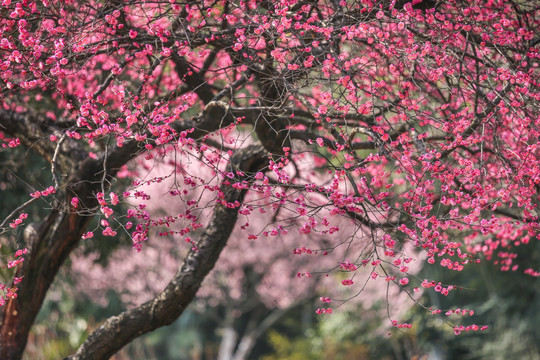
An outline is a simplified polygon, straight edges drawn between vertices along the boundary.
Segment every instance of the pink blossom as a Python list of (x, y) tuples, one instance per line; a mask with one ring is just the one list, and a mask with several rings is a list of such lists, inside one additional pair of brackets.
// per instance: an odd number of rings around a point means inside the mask
[(112, 206), (113, 205), (117, 205), (119, 201), (119, 199), (117, 195), (113, 192), (110, 192), (110, 197)]
[(106, 216), (104, 217), (108, 218), (113, 214), (113, 210), (110, 208), (106, 206), (102, 207), (101, 208), (101, 212)]
[(408, 284), (409, 283), (409, 279), (407, 278), (403, 278), (399, 280), (400, 285), (404, 286)]

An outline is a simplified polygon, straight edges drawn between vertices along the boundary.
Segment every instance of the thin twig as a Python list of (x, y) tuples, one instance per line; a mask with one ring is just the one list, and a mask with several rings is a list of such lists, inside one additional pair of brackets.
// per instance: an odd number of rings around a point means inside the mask
[[(106, 89), (110, 84), (117, 76), (111, 68), (111, 70), (109, 74), (98, 90), (93, 94), (92, 98), (95, 99), (105, 91)], [(127, 65), (128, 61), (126, 59), (120, 66), (120, 68), (123, 72), (123, 68)]]
[(106, 180), (107, 174), (107, 168), (108, 150), (108, 144), (105, 144), (105, 152), (103, 160), (103, 174), (101, 184), (101, 189), (103, 194), (105, 194), (105, 189), (104, 185)]
[(56, 167), (56, 162), (59, 151), (62, 144), (65, 141), (67, 134), (64, 134), (60, 139), (57, 144), (51, 163), (51, 170), (52, 178), (54, 182), (55, 186), (55, 190), (59, 188), (59, 183), (57, 177), (55, 173)]
[(0, 234), (4, 233), (8, 229), (4, 230), (4, 227), (9, 220), (19, 212), (21, 211), (32, 203), (38, 199), (38, 197), (35, 197), (28, 200), (24, 203), (11, 212), (4, 220), (0, 225)]
[(244, 84), (248, 81), (251, 74), (251, 71), (248, 70), (247, 73), (231, 84), (220, 91), (212, 100), (213, 101), (218, 101), (220, 100), (228, 94), (226, 93), (230, 93), (231, 100), (233, 97), (233, 93), (235, 89)]

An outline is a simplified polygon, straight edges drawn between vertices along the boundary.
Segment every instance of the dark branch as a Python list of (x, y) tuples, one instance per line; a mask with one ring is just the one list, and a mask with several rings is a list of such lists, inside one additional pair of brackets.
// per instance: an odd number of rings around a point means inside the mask
[[(195, 247), (187, 256), (182, 266), (164, 290), (152, 300), (119, 315), (107, 319), (104, 324), (91, 334), (74, 355), (68, 358), (73, 360), (94, 359), (107, 359), (138, 336), (171, 323), (178, 318), (193, 299), (206, 276), (214, 266), (234, 227), (238, 213), (238, 208), (229, 208), (221, 204), (216, 206), (212, 218)], [(268, 159), (264, 149), (258, 146), (252, 146), (238, 151), (231, 160), (230, 170), (238, 169), (247, 174), (263, 170), (267, 166)], [(223, 185), (221, 189), (225, 194), (225, 201), (232, 204), (236, 201), (242, 202), (247, 190), (237, 190)]]

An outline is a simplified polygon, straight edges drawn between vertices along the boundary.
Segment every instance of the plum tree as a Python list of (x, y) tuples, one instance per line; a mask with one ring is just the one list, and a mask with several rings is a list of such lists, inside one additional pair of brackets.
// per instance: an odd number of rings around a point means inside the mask
[[(5, 260), (6, 267), (15, 270), (13, 277), (4, 281), (0, 325), (0, 358), (20, 359), (30, 330), (54, 278), (71, 252), (83, 242), (91, 242), (95, 231), (109, 238), (127, 232), (140, 252), (153, 228), (175, 224), (167, 235), (190, 245), (184, 261), (163, 291), (149, 301), (107, 320), (87, 338), (71, 359), (108, 358), (136, 337), (170, 323), (182, 314), (217, 261), (239, 217), (255, 218), (264, 211), (275, 214), (268, 229), (251, 230), (246, 221), (244, 241), (287, 234), (306, 238), (306, 245), (294, 251), (316, 265), (318, 256), (334, 256), (335, 268), (349, 275), (340, 282), (355, 295), (366, 281), (395, 286), (410, 294), (421, 288), (444, 295), (459, 288), (440, 279), (417, 279), (408, 272), (413, 256), (404, 251), (407, 244), (421, 252), (427, 261), (456, 272), (486, 257), (506, 271), (519, 271), (530, 277), (540, 277), (539, 269), (512, 250), (538, 240), (539, 141), (538, 41), (539, 9), (533, 2), (501, 0), (451, 1), (268, 1), (56, 1), (4, 0), (0, 11), (1, 89), (0, 129), (3, 156), (15, 163), (22, 152), (36, 154), (49, 163), (47, 183), (30, 178), (19, 179), (31, 194), (8, 212), (0, 226), (10, 257)], [(146, 211), (148, 196), (141, 186), (164, 181), (162, 177), (140, 178), (127, 165), (134, 159), (149, 164), (172, 157), (184, 180), (167, 189), (165, 201), (186, 203), (185, 211), (162, 216)], [(329, 236), (327, 245), (310, 248), (308, 239), (315, 233)], [(340, 237), (342, 217), (355, 224), (355, 235)], [(455, 333), (480, 330), (479, 325), (455, 326)], [(29, 218), (26, 208), (42, 204), (40, 213)], [(207, 177), (196, 177), (194, 167), (209, 168)], [(361, 266), (371, 270), (365, 279), (354, 275)], [(188, 195), (200, 187), (206, 195), (193, 199)], [(118, 205), (123, 200), (134, 206), (123, 213)], [(118, 179), (128, 177), (133, 183), (128, 189)], [(278, 216), (295, 213), (293, 223)], [(99, 219), (96, 229), (88, 229), (93, 217)], [(312, 274), (306, 270), (297, 276), (308, 279)], [(395, 327), (410, 326), (393, 319)], [(23, 237), (16, 230), (24, 226)]]

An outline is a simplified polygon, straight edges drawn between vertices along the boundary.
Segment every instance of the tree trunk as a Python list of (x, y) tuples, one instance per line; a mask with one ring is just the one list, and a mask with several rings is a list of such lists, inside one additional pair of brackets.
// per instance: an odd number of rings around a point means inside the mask
[[(30, 251), (29, 255), (16, 271), (16, 277), (24, 277), (19, 286), (16, 298), (11, 298), (1, 310), (0, 327), (0, 359), (20, 359), (26, 346), (28, 334), (45, 298), (48, 290), (61, 266), (78, 243), (91, 218), (75, 212), (70, 212), (66, 209), (55, 209), (49, 214), (48, 218), (39, 225), (37, 235), (32, 243), (27, 244)], [(97, 205), (90, 182), (81, 183), (69, 189), (85, 202), (86, 206), (91, 207)], [(78, 183), (81, 178), (77, 178), (71, 183)], [(97, 173), (94, 168), (93, 173)]]
[(231, 360), (233, 357), (234, 350), (237, 343), (238, 335), (237, 331), (234, 329), (234, 325), (235, 324), (231, 323), (225, 326), (222, 330), (222, 336), (219, 349), (218, 356), (218, 360)]

